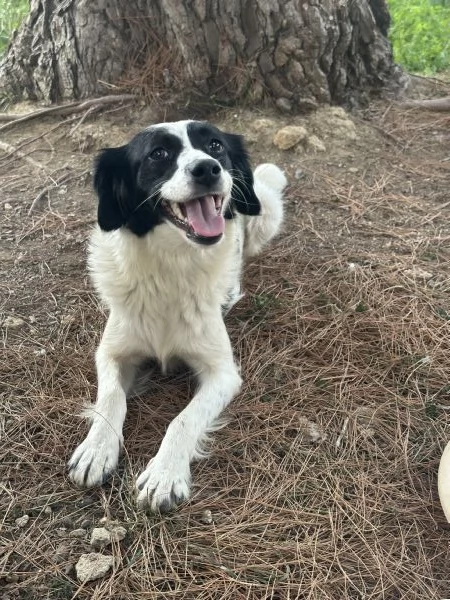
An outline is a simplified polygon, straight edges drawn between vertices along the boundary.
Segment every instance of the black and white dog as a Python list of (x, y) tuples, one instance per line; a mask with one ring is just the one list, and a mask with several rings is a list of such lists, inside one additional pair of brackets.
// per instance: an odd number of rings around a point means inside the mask
[(70, 478), (81, 486), (97, 486), (116, 467), (123, 438), (122, 430), (126, 412), (126, 399), (138, 366), (144, 358), (155, 357), (165, 370), (173, 359), (180, 359), (192, 369), (198, 380), (198, 390), (189, 404), (169, 425), (158, 452), (137, 480), (138, 505), (155, 510), (166, 510), (189, 498), (190, 462), (202, 455), (202, 444), (222, 411), (239, 391), (241, 380), (222, 316), (241, 296), (240, 283), (244, 257), (253, 255), (279, 231), (283, 215), (282, 194), (286, 181), (283, 172), (273, 164), (259, 165), (253, 174), (240, 136), (224, 133), (206, 122), (180, 121), (151, 126), (135, 136), (128, 145), (104, 150), (97, 159), (94, 184), (98, 197), (98, 223), (90, 242), (89, 265), (94, 285), (109, 309), (109, 317), (96, 356), (98, 379), (98, 396), (95, 404), (86, 409), (85, 414), (91, 421), (90, 431), (69, 460)]

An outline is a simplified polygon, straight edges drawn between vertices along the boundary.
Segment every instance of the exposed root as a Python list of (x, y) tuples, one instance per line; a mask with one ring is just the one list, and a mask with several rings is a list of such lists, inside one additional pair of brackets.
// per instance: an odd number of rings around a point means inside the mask
[[(24, 115), (17, 115), (6, 123), (0, 127), (0, 132), (8, 130), (15, 126), (29, 121), (35, 119), (48, 116), (66, 116), (85, 111), (91, 108), (98, 108), (107, 106), (118, 103), (137, 99), (137, 96), (133, 94), (123, 94), (119, 95), (111, 95), (82, 101), (74, 102), (64, 105), (56, 106), (40, 109)], [(13, 115), (5, 115), (7, 117)]]

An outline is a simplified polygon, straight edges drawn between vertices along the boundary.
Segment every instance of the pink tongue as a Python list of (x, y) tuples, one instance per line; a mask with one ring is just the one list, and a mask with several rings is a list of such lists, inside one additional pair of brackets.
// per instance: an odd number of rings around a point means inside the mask
[(197, 234), (206, 237), (212, 237), (220, 235), (224, 232), (225, 221), (222, 215), (218, 215), (215, 206), (214, 198), (211, 194), (192, 200), (184, 204), (187, 218), (189, 223)]

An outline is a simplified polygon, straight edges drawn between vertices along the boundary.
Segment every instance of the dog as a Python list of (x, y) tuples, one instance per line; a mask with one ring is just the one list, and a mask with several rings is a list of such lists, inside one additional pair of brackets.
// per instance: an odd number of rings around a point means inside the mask
[(252, 172), (242, 138), (237, 135), (223, 132), (207, 122), (189, 120), (152, 125), (138, 133), (126, 146), (103, 149), (95, 163), (94, 185), (98, 198), (98, 223), (91, 236), (88, 255), (88, 265), (95, 288), (109, 310), (109, 316), (96, 355), (98, 394), (96, 402), (85, 409), (84, 416), (92, 422), (87, 437), (76, 449), (68, 464), (70, 480), (83, 487), (98, 486), (116, 468), (123, 439), (122, 429), (126, 413), (126, 400), (142, 360), (155, 358), (165, 371), (176, 358), (192, 369), (198, 381), (198, 390), (186, 408), (169, 424), (159, 449), (137, 480), (137, 503), (142, 508), (163, 512), (173, 508), (190, 497), (190, 461), (203, 457), (207, 434), (216, 428), (218, 417), (241, 389), (240, 371), (235, 361), (223, 317), (241, 296), (241, 278), (244, 258), (254, 255), (279, 232), (283, 217), (283, 190), (287, 184), (285, 174), (274, 164), (261, 164)]

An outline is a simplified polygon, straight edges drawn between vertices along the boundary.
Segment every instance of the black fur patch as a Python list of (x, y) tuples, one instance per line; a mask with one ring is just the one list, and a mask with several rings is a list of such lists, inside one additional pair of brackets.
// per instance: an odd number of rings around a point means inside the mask
[[(117, 148), (104, 149), (96, 161), (94, 180), (94, 185), (99, 199), (98, 210), (98, 222), (101, 229), (109, 231), (125, 226), (138, 236), (144, 235), (157, 225), (163, 223), (163, 214), (159, 204), (160, 197), (158, 191), (159, 187), (172, 176), (177, 167), (177, 158), (182, 148), (181, 139), (162, 128), (154, 131), (145, 131), (134, 137), (128, 145)], [(152, 161), (150, 155), (154, 149), (164, 147), (168, 152), (168, 160)]]

